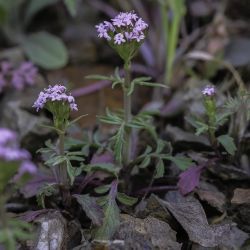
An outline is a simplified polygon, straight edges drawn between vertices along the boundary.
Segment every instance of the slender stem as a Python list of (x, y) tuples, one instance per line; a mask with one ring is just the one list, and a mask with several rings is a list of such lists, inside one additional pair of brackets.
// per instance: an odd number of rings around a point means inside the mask
[(123, 88), (124, 102), (124, 112), (125, 132), (125, 143), (123, 153), (123, 160), (126, 167), (129, 163), (131, 159), (131, 146), (132, 138), (131, 129), (127, 126), (130, 122), (132, 118), (131, 105), (131, 95), (126, 94), (128, 93), (131, 81), (131, 67), (130, 63), (125, 63), (124, 67), (125, 75), (125, 80)]
[[(59, 165), (59, 175), (60, 185), (66, 185), (68, 184), (67, 171), (65, 164), (65, 162), (64, 162)], [(65, 133), (60, 133), (59, 136), (59, 155), (64, 156), (65, 152), (63, 151), (65, 151), (64, 146), (65, 137)]]

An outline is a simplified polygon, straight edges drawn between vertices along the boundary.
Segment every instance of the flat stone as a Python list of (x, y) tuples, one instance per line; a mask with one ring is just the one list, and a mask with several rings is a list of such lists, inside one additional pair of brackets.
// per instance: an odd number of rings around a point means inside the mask
[(231, 201), (232, 204), (237, 205), (246, 204), (250, 204), (250, 189), (235, 188), (233, 197)]
[(125, 241), (124, 248), (125, 250), (134, 249), (132, 250), (150, 249), (154, 250), (158, 249), (165, 250), (176, 250), (181, 249), (181, 244), (176, 241), (176, 232), (172, 230), (170, 226), (167, 223), (157, 219), (150, 216), (144, 219), (135, 218), (129, 215), (123, 214), (121, 216), (121, 224), (119, 229), (117, 233), (115, 234), (114, 239), (123, 240)]

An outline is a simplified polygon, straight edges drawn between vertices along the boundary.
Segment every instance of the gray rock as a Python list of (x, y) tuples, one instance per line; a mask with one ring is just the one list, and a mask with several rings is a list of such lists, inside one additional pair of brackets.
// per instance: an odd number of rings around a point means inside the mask
[(147, 249), (152, 250), (156, 249), (167, 250), (176, 250), (181, 249), (181, 245), (176, 240), (176, 232), (172, 230), (170, 226), (166, 223), (157, 219), (152, 217), (148, 217), (144, 219), (139, 219), (122, 213), (121, 218), (121, 224), (119, 229), (117, 233), (115, 234), (114, 239), (123, 240), (125, 241), (124, 250), (136, 250)]
[(38, 218), (36, 221), (39, 225), (38, 237), (34, 247), (33, 249), (36, 250), (66, 250), (67, 248), (67, 222), (59, 212), (52, 212), (54, 213), (49, 213)]

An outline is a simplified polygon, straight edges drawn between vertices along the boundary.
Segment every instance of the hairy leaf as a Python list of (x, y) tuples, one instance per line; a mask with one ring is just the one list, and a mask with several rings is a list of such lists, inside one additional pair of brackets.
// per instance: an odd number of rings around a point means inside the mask
[(192, 159), (186, 157), (174, 156), (164, 156), (161, 158), (166, 159), (171, 161), (176, 165), (182, 170), (186, 170), (189, 166), (193, 164), (193, 163)]
[(99, 194), (103, 194), (109, 191), (110, 189), (110, 185), (103, 185), (101, 186), (100, 186), (94, 189), (95, 192)]
[(218, 137), (217, 138), (217, 139), (220, 143), (230, 155), (234, 155), (237, 149), (235, 145), (234, 140), (233, 138), (226, 134), (227, 135), (222, 135)]
[(117, 181), (113, 181), (108, 197), (106, 204), (104, 206), (104, 217), (103, 221), (102, 226), (97, 229), (94, 233), (95, 239), (100, 240), (110, 240), (113, 235), (119, 226), (120, 222), (120, 211), (116, 203), (117, 187), (118, 184)]
[(158, 159), (156, 166), (156, 167), (155, 171), (156, 170), (154, 178), (156, 179), (159, 178), (163, 177), (164, 175), (165, 170), (164, 163), (162, 159)]
[(69, 159), (67, 159), (66, 164), (67, 168), (67, 172), (70, 179), (70, 184), (73, 185), (74, 181), (76, 176), (80, 175), (82, 171), (82, 168), (78, 167), (73, 167)]
[(124, 143), (126, 143), (124, 137), (125, 139), (125, 125), (126, 124), (122, 123), (117, 132), (111, 139), (111, 140), (114, 144), (114, 152), (116, 160), (120, 163), (122, 162), (122, 154)]
[(148, 167), (148, 166), (150, 163), (151, 159), (150, 155), (148, 156), (146, 156), (141, 163), (140, 162), (139, 168), (144, 168)]
[(137, 198), (129, 196), (123, 193), (118, 192), (117, 195), (117, 197), (118, 201), (125, 205), (129, 206), (133, 206), (138, 200)]
[(117, 176), (117, 174), (119, 171), (119, 169), (115, 167), (115, 165), (111, 163), (96, 163), (94, 164), (90, 164), (83, 167), (84, 171), (89, 172), (101, 171), (106, 172), (110, 174), (114, 174), (112, 175)]

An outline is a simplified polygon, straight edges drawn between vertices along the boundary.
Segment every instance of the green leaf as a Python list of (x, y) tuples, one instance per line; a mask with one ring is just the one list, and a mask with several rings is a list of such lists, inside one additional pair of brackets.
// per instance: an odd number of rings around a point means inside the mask
[(137, 85), (152, 87), (158, 87), (167, 88), (167, 86), (159, 83), (149, 82), (141, 82), (136, 84), (139, 84)]
[(166, 142), (160, 139), (158, 140), (157, 141), (157, 147), (155, 152), (158, 154), (161, 153), (166, 145)]
[(113, 235), (119, 226), (120, 222), (120, 211), (118, 207), (116, 202), (117, 188), (117, 183), (118, 182), (114, 181), (111, 186), (111, 187), (106, 204), (104, 206), (104, 217), (103, 221), (102, 226), (97, 229), (94, 233), (94, 238), (97, 240), (110, 240)]
[(89, 165), (90, 169), (90, 171), (101, 171), (109, 173), (115, 175), (113, 176), (117, 176), (118, 170), (113, 164), (109, 163), (95, 163), (97, 164), (93, 164)]
[(56, 128), (52, 126), (43, 124), (38, 124), (38, 126), (39, 126), (50, 129), (54, 130), (58, 133), (63, 133), (63, 131)]
[(122, 123), (117, 132), (111, 139), (114, 143), (114, 152), (115, 158), (120, 164), (122, 161), (122, 154), (124, 143), (126, 143), (124, 138), (125, 136), (125, 125), (126, 124)]
[(57, 193), (58, 189), (57, 191), (57, 186), (54, 184), (46, 184), (44, 185), (40, 188), (38, 193), (37, 196), (37, 201), (38, 205), (42, 207), (43, 208), (45, 208), (45, 197), (47, 197), (52, 196), (52, 195)]
[(68, 126), (66, 127), (68, 127), (75, 123), (84, 117), (88, 115), (89, 114), (86, 114), (82, 115), (74, 119), (73, 121), (69, 122)]
[(123, 118), (118, 114), (111, 112), (107, 107), (106, 109), (106, 116), (99, 116), (99, 120), (104, 123), (115, 125), (121, 125), (123, 122)]
[(72, 161), (77, 161), (81, 162), (85, 160), (84, 159), (83, 157), (75, 156), (69, 156), (68, 159)]
[(54, 157), (50, 157), (45, 163), (45, 165), (52, 166), (54, 166), (58, 164), (64, 162), (62, 161), (66, 161), (66, 160), (65, 156), (55, 155)]
[(135, 86), (134, 82), (131, 82), (131, 83), (128, 90), (127, 95), (128, 96), (130, 96), (134, 91)]
[(73, 195), (81, 206), (83, 210), (86, 214), (91, 220), (93, 224), (97, 226), (101, 226), (103, 221), (104, 214), (101, 207), (98, 205), (95, 198), (89, 196), (88, 194), (84, 195), (75, 195), (77, 194)]
[(217, 138), (217, 139), (219, 142), (225, 149), (230, 155), (234, 155), (237, 149), (235, 145), (234, 140), (233, 138), (226, 134), (227, 135), (222, 135), (218, 137)]
[(164, 163), (162, 159), (158, 159), (158, 161), (156, 167), (156, 172), (154, 177), (155, 179), (160, 178), (164, 176), (165, 168)]
[(55, 157), (53, 162), (52, 165), (55, 166), (60, 164), (67, 160), (68, 159), (64, 156), (58, 156), (56, 157)]
[(64, 3), (67, 8), (69, 12), (72, 17), (75, 17), (77, 12), (77, 0), (64, 0)]
[(70, 179), (70, 184), (73, 185), (74, 181), (76, 176), (80, 175), (82, 171), (82, 168), (78, 167), (73, 167), (70, 161), (71, 160), (67, 160), (67, 165), (66, 163), (67, 168), (67, 172)]
[(114, 79), (110, 76), (106, 76), (104, 75), (92, 74), (94, 75), (89, 75), (85, 77), (86, 79), (101, 80), (106, 80), (111, 81)]
[(229, 112), (224, 112), (221, 114), (216, 114), (216, 125), (218, 126), (222, 126), (228, 119), (228, 117), (233, 113)]
[(209, 126), (206, 124), (202, 122), (196, 121), (197, 126), (198, 126), (196, 130), (196, 133), (194, 134), (199, 135), (209, 130)]
[(148, 145), (147, 146), (143, 154), (146, 155), (152, 152), (152, 147)]
[(171, 156), (162, 156), (162, 159), (170, 160), (171, 161), (182, 170), (186, 170), (189, 166), (193, 164), (193, 163), (192, 159), (184, 157), (174, 156), (175, 157)]
[(30, 22), (33, 17), (33, 16), (46, 7), (53, 4), (57, 3), (60, 0), (44, 0), (40, 1), (36, 0), (30, 0), (28, 5), (26, 9), (26, 11), (24, 17), (24, 21), (26, 25)]
[(138, 200), (137, 198), (129, 196), (123, 193), (118, 192), (117, 195), (117, 197), (118, 201), (125, 205), (129, 206), (133, 206)]
[(46, 32), (38, 32), (25, 37), (24, 38), (21, 44), (25, 52), (31, 61), (40, 66), (44, 68), (49, 70), (56, 69), (63, 67), (67, 64), (68, 60), (68, 55), (67, 50), (61, 39), (57, 37)]
[(2, 161), (1, 163), (0, 161), (0, 194), (2, 193), (7, 184), (10, 180), (16, 173), (20, 163), (18, 162), (6, 162)]
[(109, 191), (110, 189), (110, 185), (103, 185), (101, 186), (100, 186), (94, 189), (94, 191), (98, 194), (103, 194)]
[(140, 165), (137, 166), (140, 168), (145, 168), (150, 164), (151, 158), (150, 156), (146, 156), (140, 164)]

